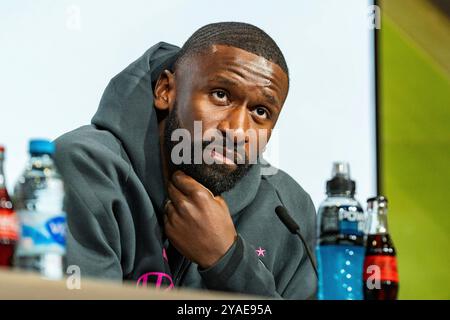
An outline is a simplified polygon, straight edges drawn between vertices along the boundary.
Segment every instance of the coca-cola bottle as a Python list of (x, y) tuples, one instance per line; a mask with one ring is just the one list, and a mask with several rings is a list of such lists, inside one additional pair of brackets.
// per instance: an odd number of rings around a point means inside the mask
[(17, 216), (13, 209), (13, 205), (6, 188), (5, 176), (4, 173), (3, 166), (5, 151), (4, 147), (0, 145), (0, 266), (11, 266), (16, 242), (17, 242), (19, 234), (19, 224)]
[(384, 196), (367, 199), (367, 206), (368, 220), (367, 231), (366, 254), (364, 264), (363, 276), (364, 284), (364, 300), (396, 300), (399, 287), (399, 282), (396, 257), (396, 251), (388, 230), (387, 219), (387, 207), (388, 201)]

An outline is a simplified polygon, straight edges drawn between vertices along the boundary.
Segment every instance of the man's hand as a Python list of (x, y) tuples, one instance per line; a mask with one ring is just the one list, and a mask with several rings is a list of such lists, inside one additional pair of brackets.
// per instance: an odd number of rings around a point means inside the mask
[(214, 197), (212, 193), (204, 186), (189, 176), (180, 171), (173, 173), (172, 179), (168, 184), (168, 193), (170, 200), (166, 205), (165, 224), (165, 230), (168, 237), (171, 242), (183, 256), (196, 263), (202, 268), (207, 268), (213, 265), (225, 254), (235, 241), (237, 234), (226, 203), (221, 196)]

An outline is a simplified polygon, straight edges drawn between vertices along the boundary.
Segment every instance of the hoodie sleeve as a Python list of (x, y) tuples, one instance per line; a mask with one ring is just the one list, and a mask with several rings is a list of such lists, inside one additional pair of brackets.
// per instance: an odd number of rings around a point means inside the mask
[(111, 150), (100, 145), (82, 139), (78, 136), (68, 136), (64, 136), (56, 140), (57, 151), (55, 155), (56, 165), (63, 178), (65, 186), (65, 205), (68, 226), (67, 235), (67, 264), (80, 266), (81, 275), (85, 276), (122, 281), (124, 272), (121, 262), (121, 236), (117, 218), (129, 215), (125, 201), (121, 197), (120, 186), (121, 174), (110, 165), (111, 161), (106, 161), (106, 157), (110, 158), (114, 156)]
[[(207, 269), (199, 269), (199, 272), (208, 288), (214, 290), (229, 291), (252, 295), (264, 296), (277, 299), (315, 299), (316, 289), (316, 277), (310, 262), (303, 249), (301, 252), (301, 257), (296, 257), (292, 254), (290, 265), (287, 269), (294, 270), (288, 275), (282, 273), (282, 277), (290, 277), (286, 279), (287, 285), (282, 288), (278, 287), (274, 275), (255, 254), (256, 249), (239, 234), (237, 240), (224, 256), (213, 266)], [(311, 219), (308, 223), (308, 231), (304, 236), (308, 246), (312, 252), (315, 245), (314, 229), (315, 225), (315, 212), (314, 205), (308, 196), (306, 207), (307, 215)]]

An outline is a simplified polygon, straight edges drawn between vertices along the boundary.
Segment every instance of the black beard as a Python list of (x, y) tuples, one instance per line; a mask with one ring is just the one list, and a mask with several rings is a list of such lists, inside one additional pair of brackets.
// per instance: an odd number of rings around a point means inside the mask
[[(182, 128), (177, 115), (177, 103), (175, 102), (174, 107), (167, 117), (164, 133), (164, 142), (165, 150), (168, 156), (169, 170), (170, 174), (178, 170), (182, 171), (210, 190), (215, 196), (232, 189), (237, 182), (245, 176), (250, 169), (252, 165), (248, 163), (247, 156), (244, 164), (237, 163), (235, 168), (231, 170), (230, 165), (213, 163), (211, 164), (207, 164), (203, 162), (200, 164), (195, 164), (193, 160), (194, 150), (194, 142), (191, 140), (191, 159), (190, 163), (173, 164), (171, 157), (171, 153), (173, 149), (179, 142), (171, 141), (171, 135), (174, 130)], [(202, 156), (203, 154), (203, 150), (212, 142), (206, 141), (202, 141)]]

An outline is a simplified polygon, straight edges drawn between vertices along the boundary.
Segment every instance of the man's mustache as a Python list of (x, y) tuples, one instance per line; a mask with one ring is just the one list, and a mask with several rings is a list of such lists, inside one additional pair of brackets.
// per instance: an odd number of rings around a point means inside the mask
[[(201, 141), (203, 152), (207, 149), (212, 150), (221, 154), (222, 156), (227, 157), (232, 156), (232, 160), (237, 164), (239, 159), (242, 164), (243, 160), (247, 163), (249, 158), (245, 150), (245, 143), (230, 142), (230, 140), (224, 141), (217, 141), (214, 139), (207, 139)], [(194, 140), (194, 144), (196, 143)]]

